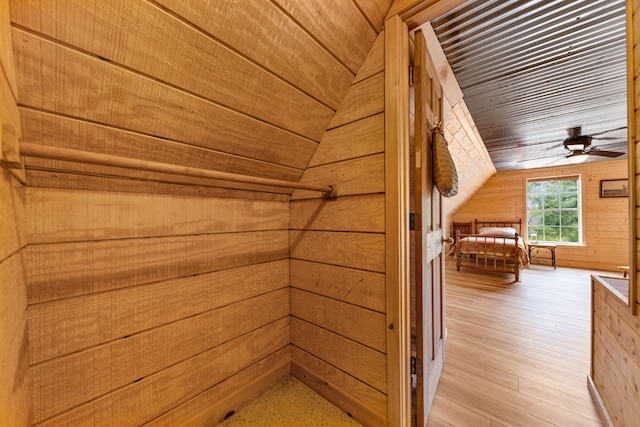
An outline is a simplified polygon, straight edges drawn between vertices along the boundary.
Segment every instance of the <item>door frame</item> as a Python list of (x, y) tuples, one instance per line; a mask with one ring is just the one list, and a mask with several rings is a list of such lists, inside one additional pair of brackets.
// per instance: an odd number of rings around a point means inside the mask
[(410, 296), (409, 169), (410, 102), (409, 85), (409, 31), (449, 11), (466, 0), (395, 0), (385, 20), (385, 56), (384, 60), (385, 78), (385, 256), (387, 380), (387, 422), (389, 426), (411, 426), (411, 384), (410, 367), (411, 347)]

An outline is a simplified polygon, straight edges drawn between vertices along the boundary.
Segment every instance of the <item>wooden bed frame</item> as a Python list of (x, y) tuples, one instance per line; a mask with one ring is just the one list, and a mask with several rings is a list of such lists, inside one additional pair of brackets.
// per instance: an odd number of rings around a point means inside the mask
[[(521, 266), (521, 256), (529, 256), (518, 244), (523, 241), (521, 236), (522, 228), (522, 220), (510, 221), (478, 221), (477, 219), (473, 222), (452, 222), (452, 229), (455, 240), (453, 251), (456, 258), (456, 267), (459, 272), (461, 267), (466, 267), (481, 270), (514, 273), (516, 281), (519, 281), (519, 274)], [(512, 237), (495, 237), (478, 234), (482, 227), (511, 227), (516, 229), (516, 235)], [(465, 244), (472, 247), (463, 248)], [(469, 230), (471, 232), (462, 232)], [(471, 238), (463, 242), (467, 238)]]

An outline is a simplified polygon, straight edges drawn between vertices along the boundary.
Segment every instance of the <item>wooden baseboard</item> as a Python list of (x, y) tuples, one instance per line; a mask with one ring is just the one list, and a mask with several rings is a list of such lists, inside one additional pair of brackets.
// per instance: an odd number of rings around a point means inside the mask
[(591, 376), (589, 374), (587, 377), (587, 383), (589, 391), (601, 421), (604, 427), (615, 427), (610, 417), (602, 399)]
[(314, 391), (345, 412), (357, 421), (366, 426), (387, 426), (386, 419), (380, 414), (379, 414), (339, 388), (336, 385), (326, 381), (304, 366), (292, 359), (291, 366), (291, 375), (298, 379)]

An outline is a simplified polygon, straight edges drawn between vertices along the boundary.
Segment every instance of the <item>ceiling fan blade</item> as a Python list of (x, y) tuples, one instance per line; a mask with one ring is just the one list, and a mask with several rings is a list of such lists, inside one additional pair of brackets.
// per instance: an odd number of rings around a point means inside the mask
[(592, 149), (588, 151), (584, 154), (593, 155), (595, 155), (609, 157), (613, 158), (621, 156), (625, 154), (626, 153), (621, 152), (609, 151), (596, 149)]
[(592, 137), (593, 139), (602, 140), (620, 140), (626, 138), (623, 136), (619, 137)]
[[(623, 130), (627, 129), (627, 127), (625, 126), (621, 126), (623, 127), (620, 127), (603, 131), (589, 134), (593, 137), (594, 136), (600, 135), (611, 132)], [(601, 139), (603, 138), (599, 138), (597, 139)]]

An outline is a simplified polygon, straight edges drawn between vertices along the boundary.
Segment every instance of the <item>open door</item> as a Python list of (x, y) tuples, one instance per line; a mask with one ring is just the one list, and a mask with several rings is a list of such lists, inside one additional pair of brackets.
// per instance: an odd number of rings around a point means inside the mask
[(414, 215), (415, 241), (414, 273), (415, 277), (415, 333), (416, 357), (415, 364), (416, 386), (416, 402), (415, 415), (418, 426), (425, 426), (441, 374), (444, 360), (445, 334), (444, 272), (445, 262), (443, 235), (442, 197), (434, 185), (432, 170), (432, 130), (443, 118), (442, 88), (437, 78), (434, 67), (426, 50), (426, 44), (422, 31), (416, 31), (415, 36), (414, 77), (415, 123), (415, 167), (413, 177), (414, 181), (415, 207)]

